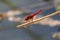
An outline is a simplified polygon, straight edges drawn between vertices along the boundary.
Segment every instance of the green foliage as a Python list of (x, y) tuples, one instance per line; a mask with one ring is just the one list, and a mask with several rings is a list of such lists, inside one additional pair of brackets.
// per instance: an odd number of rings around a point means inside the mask
[(2, 2), (7, 5), (12, 9), (17, 9), (17, 7), (12, 3), (7, 0), (0, 0), (0, 2)]

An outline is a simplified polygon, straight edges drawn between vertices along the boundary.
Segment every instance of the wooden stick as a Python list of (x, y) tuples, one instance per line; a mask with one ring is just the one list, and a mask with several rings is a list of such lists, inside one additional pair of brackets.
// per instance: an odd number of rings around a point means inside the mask
[(21, 28), (30, 24), (37, 22), (50, 17), (60, 13), (60, 11), (56, 11), (58, 12), (55, 12), (46, 16), (39, 18), (30, 22), (27, 22), (20, 25), (17, 25), (17, 28)]

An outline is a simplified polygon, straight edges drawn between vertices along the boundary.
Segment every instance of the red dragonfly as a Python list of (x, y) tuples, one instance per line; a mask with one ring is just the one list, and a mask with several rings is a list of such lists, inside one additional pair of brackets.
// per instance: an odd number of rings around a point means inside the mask
[(41, 10), (39, 10), (33, 14), (29, 15), (25, 17), (25, 21), (31, 20), (32, 19), (33, 21), (33, 17), (40, 13), (41, 12), (43, 11)]

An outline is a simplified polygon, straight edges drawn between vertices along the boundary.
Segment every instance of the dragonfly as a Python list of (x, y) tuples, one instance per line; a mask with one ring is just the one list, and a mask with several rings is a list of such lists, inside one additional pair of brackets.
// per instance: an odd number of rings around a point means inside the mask
[(33, 21), (34, 16), (35, 16), (41, 12), (43, 11), (41, 10), (39, 10), (34, 13), (30, 15), (28, 15), (25, 17), (25, 21), (33, 20), (31, 21)]

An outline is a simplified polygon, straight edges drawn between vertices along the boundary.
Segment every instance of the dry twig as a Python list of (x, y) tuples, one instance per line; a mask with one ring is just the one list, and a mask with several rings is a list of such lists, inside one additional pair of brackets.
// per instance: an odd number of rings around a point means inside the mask
[(39, 18), (30, 22), (27, 22), (20, 25), (17, 25), (17, 28), (21, 28), (30, 24), (37, 22), (50, 17), (56, 15), (60, 13), (60, 11), (56, 11), (58, 12), (55, 12), (46, 16)]

